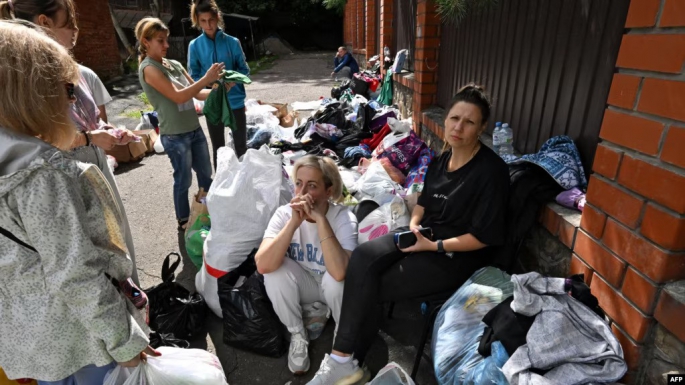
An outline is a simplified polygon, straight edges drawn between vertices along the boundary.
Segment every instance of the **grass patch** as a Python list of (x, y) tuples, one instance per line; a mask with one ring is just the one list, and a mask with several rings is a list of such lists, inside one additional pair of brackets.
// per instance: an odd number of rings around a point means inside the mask
[(140, 111), (152, 111), (154, 108), (150, 103), (147, 96), (144, 92), (137, 96), (137, 99), (141, 101), (144, 105), (143, 107), (124, 110), (120, 115), (130, 118), (136, 119), (140, 119), (141, 116)]
[(273, 55), (269, 56), (265, 56), (255, 61), (248, 61), (247, 63), (250, 68), (250, 75), (254, 75), (262, 71), (267, 70), (273, 67), (275, 63), (279, 56)]

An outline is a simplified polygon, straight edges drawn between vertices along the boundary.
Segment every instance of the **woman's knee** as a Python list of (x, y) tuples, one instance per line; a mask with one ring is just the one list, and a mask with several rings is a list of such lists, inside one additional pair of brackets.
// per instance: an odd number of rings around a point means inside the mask
[(280, 267), (272, 272), (263, 275), (265, 288), (267, 289), (267, 292), (271, 292), (272, 288), (276, 291), (281, 291), (291, 289), (297, 290), (297, 282), (295, 278), (288, 268), (284, 262)]
[(321, 283), (324, 294), (327, 300), (338, 299), (342, 299), (343, 294), (344, 290), (344, 281), (338, 281), (332, 277), (329, 273), (325, 273), (322, 278), (322, 282)]

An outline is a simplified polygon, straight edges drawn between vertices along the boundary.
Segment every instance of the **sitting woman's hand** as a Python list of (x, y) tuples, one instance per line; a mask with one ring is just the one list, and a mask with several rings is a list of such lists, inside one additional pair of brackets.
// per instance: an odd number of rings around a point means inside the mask
[(309, 194), (303, 195), (303, 199), (305, 214), (311, 219), (318, 222), (319, 220), (323, 219), (325, 215), (321, 208), (322, 207), (317, 206), (313, 198)]
[(126, 367), (136, 367), (142, 362), (146, 362), (148, 354), (155, 357), (162, 355), (160, 353), (150, 346), (148, 345), (144, 350), (132, 359), (128, 361), (124, 362), (120, 362), (119, 365)]
[(404, 249), (401, 249), (401, 251), (407, 253), (412, 252), (433, 251), (437, 251), (437, 246), (436, 242), (434, 242), (425, 237), (419, 232), (418, 227), (411, 230), (415, 235), (418, 241), (414, 245)]

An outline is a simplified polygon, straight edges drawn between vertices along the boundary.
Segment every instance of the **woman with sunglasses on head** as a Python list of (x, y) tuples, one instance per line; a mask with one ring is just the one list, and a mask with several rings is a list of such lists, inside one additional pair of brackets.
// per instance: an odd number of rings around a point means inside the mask
[(10, 378), (36, 378), (40, 385), (101, 385), (107, 372), (118, 364), (135, 367), (150, 354), (158, 355), (148, 344), (144, 315), (118, 291), (109, 278), (124, 282), (130, 277), (133, 266), (127, 255), (122, 229), (122, 213), (102, 172), (96, 166), (75, 160), (62, 150), (69, 149), (78, 133), (70, 116), (70, 107), (75, 101), (73, 84), (80, 78), (78, 66), (65, 49), (39, 29), (31, 29), (28, 22), (0, 21), (0, 85), (0, 157), (0, 347), (0, 365)]
[[(104, 174), (112, 189), (117, 203), (121, 208), (123, 216), (123, 227), (127, 249), (134, 266), (131, 277), (135, 283), (139, 283), (137, 271), (133, 239), (128, 221), (113, 173), (107, 162), (107, 157), (104, 150), (109, 150), (118, 145), (126, 145), (136, 137), (130, 131), (126, 131), (120, 136), (111, 127), (100, 123), (100, 111), (93, 98), (93, 93), (81, 71), (73, 89), (72, 95), (75, 99), (71, 107), (70, 114), (79, 132), (71, 146), (71, 157), (81, 161), (97, 165)], [(73, 0), (12, 0), (10, 1), (0, 1), (0, 19), (10, 20), (15, 19), (29, 21), (42, 28), (56, 41), (68, 50), (72, 50), (77, 40), (78, 28), (76, 24), (76, 10)]]

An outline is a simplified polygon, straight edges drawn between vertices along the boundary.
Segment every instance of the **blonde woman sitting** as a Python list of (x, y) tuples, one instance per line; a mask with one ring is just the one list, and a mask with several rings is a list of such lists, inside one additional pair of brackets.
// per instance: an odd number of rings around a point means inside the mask
[(320, 301), (327, 304), (337, 325), (340, 317), (345, 275), (350, 256), (357, 245), (357, 221), (353, 213), (345, 206), (333, 203), (342, 200), (342, 180), (336, 165), (331, 159), (307, 155), (295, 163), (293, 174), (296, 186), (296, 195), (290, 203), (279, 208), (271, 219), (256, 257), (257, 270), (263, 275), (266, 291), (280, 320), (292, 335), (288, 358), (289, 369), (295, 374), (304, 374), (309, 368), (308, 346), (309, 342), (302, 318), (302, 305)]

